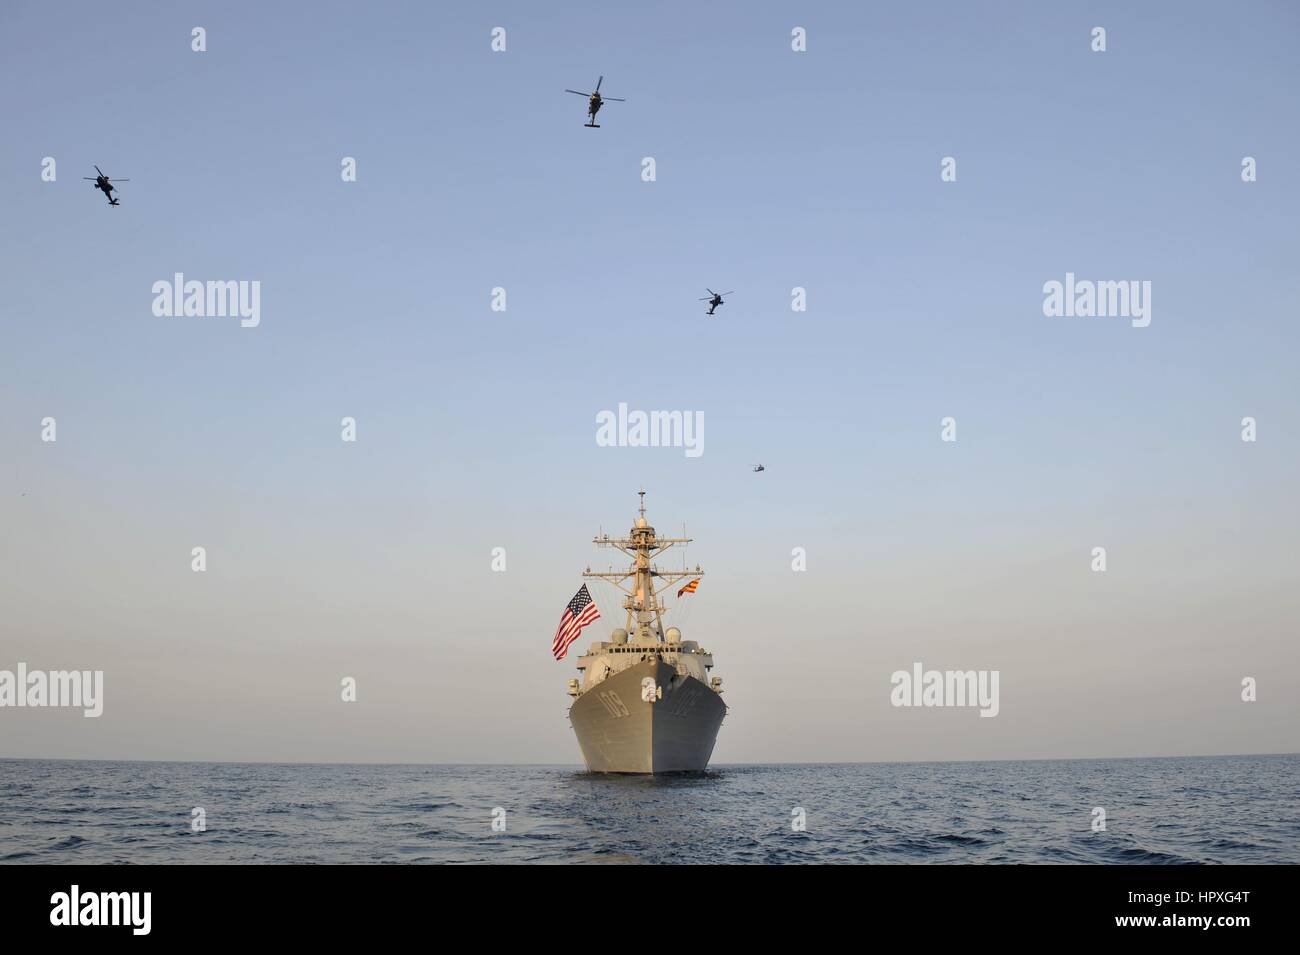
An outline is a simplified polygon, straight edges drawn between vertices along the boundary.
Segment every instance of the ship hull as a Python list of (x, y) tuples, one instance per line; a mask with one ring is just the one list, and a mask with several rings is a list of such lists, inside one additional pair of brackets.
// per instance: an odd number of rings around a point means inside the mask
[[(696, 678), (678, 675), (675, 668), (656, 659), (642, 662), (606, 679), (577, 698), (568, 713), (589, 772), (645, 774), (699, 772), (707, 768), (726, 709), (718, 694)], [(652, 702), (643, 701), (643, 684), (648, 678), (663, 695)]]

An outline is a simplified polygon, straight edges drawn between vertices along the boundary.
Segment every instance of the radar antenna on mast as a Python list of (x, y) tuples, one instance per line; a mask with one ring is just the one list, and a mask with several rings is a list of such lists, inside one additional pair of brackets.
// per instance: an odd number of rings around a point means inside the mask
[(586, 570), (583, 577), (602, 578), (618, 587), (626, 595), (623, 604), (626, 614), (626, 627), (629, 633), (660, 643), (665, 641), (662, 615), (667, 609), (658, 595), (682, 580), (702, 577), (705, 573), (697, 567), (692, 572), (684, 564), (680, 570), (661, 571), (653, 562), (654, 558), (674, 545), (689, 545), (690, 538), (661, 538), (645, 518), (644, 488), (638, 492), (640, 501), (638, 518), (626, 538), (613, 538), (603, 533), (592, 541), (599, 546), (613, 547), (632, 559), (631, 566), (625, 571), (596, 572)]

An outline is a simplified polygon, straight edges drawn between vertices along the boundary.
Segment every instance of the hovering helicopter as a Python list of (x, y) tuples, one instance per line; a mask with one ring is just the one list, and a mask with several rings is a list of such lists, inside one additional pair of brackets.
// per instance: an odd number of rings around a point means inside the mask
[(600, 92), (600, 86), (603, 79), (603, 75), (598, 78), (598, 82), (594, 92), (585, 93), (568, 89), (564, 91), (577, 95), (589, 97), (589, 104), (588, 113), (590, 121), (584, 125), (590, 128), (599, 128), (599, 124), (594, 123), (596, 116), (604, 101), (626, 102), (623, 98), (603, 97)]
[[(103, 173), (96, 164), (97, 177), (81, 177), (94, 183), (93, 188), (103, 191), (111, 206), (119, 206), (119, 200), (113, 197), (114, 186), (108, 176)], [(117, 182), (127, 181), (131, 181), (128, 179), (122, 179)]]
[(733, 294), (734, 292), (730, 291), (726, 293), (718, 293), (706, 287), (710, 294), (709, 296), (700, 298), (699, 301), (705, 301), (709, 303), (709, 309), (706, 315), (713, 315), (716, 308), (724, 304), (723, 297), (728, 294)]
[(756, 473), (765, 471), (765, 467), (761, 464), (759, 464), (751, 469)]

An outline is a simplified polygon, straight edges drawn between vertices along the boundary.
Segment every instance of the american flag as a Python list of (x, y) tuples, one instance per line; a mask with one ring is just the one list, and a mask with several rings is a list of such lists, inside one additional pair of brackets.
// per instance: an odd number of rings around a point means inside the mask
[(577, 639), (583, 628), (601, 616), (585, 584), (584, 583), (568, 604), (562, 616), (553, 641), (553, 654), (558, 662), (564, 658), (570, 645)]

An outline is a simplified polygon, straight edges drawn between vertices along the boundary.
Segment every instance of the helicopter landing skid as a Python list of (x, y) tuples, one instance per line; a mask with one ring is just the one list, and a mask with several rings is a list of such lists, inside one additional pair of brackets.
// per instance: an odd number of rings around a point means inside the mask
[(583, 124), (588, 128), (600, 128), (599, 124), (592, 123)]

